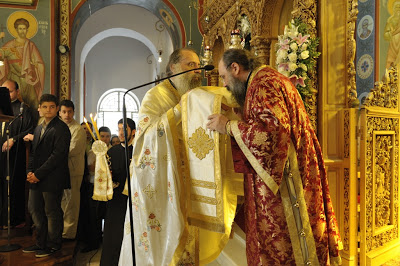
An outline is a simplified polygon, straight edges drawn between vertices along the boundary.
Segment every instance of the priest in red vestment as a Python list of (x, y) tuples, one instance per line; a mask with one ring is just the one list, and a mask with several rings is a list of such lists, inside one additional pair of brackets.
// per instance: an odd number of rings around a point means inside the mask
[(210, 115), (208, 128), (232, 136), (236, 172), (244, 172), (246, 247), (248, 265), (340, 265), (339, 251), (342, 247), (337, 224), (330, 196), (326, 171), (320, 146), (305, 109), (301, 98), (289, 79), (267, 66), (260, 66), (246, 50), (230, 49), (225, 52), (219, 64), (219, 73), (226, 87), (230, 90), (241, 107), (239, 111), (243, 120), (231, 120), (220, 114)]

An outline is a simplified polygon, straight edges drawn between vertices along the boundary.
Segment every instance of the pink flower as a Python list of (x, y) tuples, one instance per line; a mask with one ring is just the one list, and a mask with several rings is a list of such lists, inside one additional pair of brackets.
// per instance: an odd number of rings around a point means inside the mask
[(281, 65), (280, 63), (278, 67), (283, 69), (284, 71), (288, 71), (289, 69), (289, 64), (287, 63), (281, 63)]
[(296, 75), (293, 75), (289, 77), (290, 80), (295, 87), (299, 84), (301, 87), (305, 87), (306, 85), (305, 86), (304, 78), (302, 77), (300, 77)]
[(289, 48), (289, 40), (287, 39), (282, 39), (284, 40), (280, 40), (279, 43), (279, 47), (280, 47), (278, 51), (282, 50), (287, 51)]
[(304, 43), (308, 39), (310, 35), (301, 36), (303, 35), (300, 32), (298, 36), (293, 38), (293, 40), (295, 40), (299, 46)]

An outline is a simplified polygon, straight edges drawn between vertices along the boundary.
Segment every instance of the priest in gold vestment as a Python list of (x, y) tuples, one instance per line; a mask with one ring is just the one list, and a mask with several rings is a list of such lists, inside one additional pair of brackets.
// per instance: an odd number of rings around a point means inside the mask
[(244, 50), (232, 49), (225, 52), (219, 64), (219, 74), (241, 107), (242, 120), (232, 120), (220, 114), (211, 115), (207, 128), (231, 135), (239, 147), (234, 154), (236, 171), (244, 172), (246, 251), (248, 265), (340, 265), (339, 251), (342, 247), (337, 224), (330, 197), (327, 176), (320, 146), (308, 117), (302, 101), (296, 89), (288, 79), (270, 67), (257, 65), (256, 61)]
[[(135, 256), (137, 265), (196, 265), (209, 263), (218, 256), (229, 238), (236, 207), (236, 191), (241, 190), (234, 187), (234, 180), (228, 180), (226, 176), (234, 176), (232, 159), (224, 156), (231, 155), (230, 144), (225, 137), (220, 138), (219, 134), (205, 129), (208, 115), (221, 112), (221, 105), (234, 106), (225, 88), (201, 88), (186, 92), (200, 86), (201, 78), (200, 71), (194, 71), (172, 78), (161, 83), (147, 92), (141, 106), (131, 165), (132, 206), (133, 210)], [(199, 58), (192, 50), (184, 48), (173, 52), (167, 67), (168, 75), (199, 67)], [(125, 232), (121, 252), (119, 265), (132, 265), (129, 217), (127, 216), (125, 222)]]

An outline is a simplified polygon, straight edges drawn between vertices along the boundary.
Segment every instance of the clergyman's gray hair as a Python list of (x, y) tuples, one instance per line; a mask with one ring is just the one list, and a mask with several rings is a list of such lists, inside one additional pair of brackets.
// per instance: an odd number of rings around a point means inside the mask
[(176, 64), (180, 62), (182, 58), (182, 51), (190, 51), (196, 54), (197, 54), (196, 51), (191, 48), (185, 47), (184, 48), (180, 48), (176, 50), (170, 55), (168, 63), (166, 67), (166, 73), (168, 76), (172, 74), (171, 67), (174, 64)]

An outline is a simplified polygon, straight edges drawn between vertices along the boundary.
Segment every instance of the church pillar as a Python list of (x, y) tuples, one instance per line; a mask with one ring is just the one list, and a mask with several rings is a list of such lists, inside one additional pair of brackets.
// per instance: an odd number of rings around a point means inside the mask
[(271, 43), (271, 39), (270, 39), (266, 37), (259, 36), (255, 36), (254, 38), (253, 36), (250, 42), (251, 46), (254, 48), (255, 53), (260, 60), (262, 64), (270, 65), (270, 57)]

